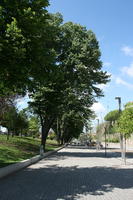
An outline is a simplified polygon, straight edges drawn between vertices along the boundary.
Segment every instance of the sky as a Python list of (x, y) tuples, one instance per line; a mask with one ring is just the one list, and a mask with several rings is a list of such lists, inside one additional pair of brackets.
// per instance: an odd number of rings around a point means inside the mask
[(99, 42), (101, 53), (101, 60), (103, 63), (103, 70), (108, 72), (111, 76), (111, 81), (106, 85), (101, 86), (104, 92), (104, 97), (98, 99), (98, 103), (93, 104), (93, 108), (96, 112), (98, 116), (99, 120), (103, 120), (105, 114), (112, 110), (118, 109), (118, 101), (114, 99), (117, 96), (121, 97), (122, 104), (122, 108), (128, 102), (133, 100), (133, 0), (50, 0), (49, 12), (54, 13), (59, 12), (63, 15), (64, 23), (70, 21), (85, 26), (88, 30), (92, 30), (96, 35), (96, 37)]
[[(133, 10), (133, 0), (50, 0), (50, 5), (47, 10), (52, 13), (60, 12), (63, 15), (64, 23), (70, 21), (80, 24), (88, 29), (93, 31), (96, 35), (100, 47), (101, 53), (101, 60), (103, 63), (103, 70), (108, 72), (111, 76), (111, 81), (106, 85), (100, 85), (104, 92), (104, 97), (97, 99), (99, 103), (95, 103), (92, 107), (95, 111), (100, 121), (102, 121), (106, 113), (110, 112), (112, 110), (118, 109), (118, 101), (114, 99), (116, 96), (121, 97), (122, 104), (122, 108), (128, 102), (133, 100)], [(21, 100), (18, 104), (21, 108), (22, 105)], [(26, 105), (26, 101), (24, 101), (25, 107)]]

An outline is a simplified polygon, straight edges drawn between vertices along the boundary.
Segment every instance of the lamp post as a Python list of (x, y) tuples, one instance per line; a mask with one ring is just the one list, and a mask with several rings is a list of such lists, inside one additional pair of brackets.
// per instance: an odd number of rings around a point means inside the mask
[(104, 134), (105, 138), (105, 157), (107, 156), (107, 152), (106, 149), (107, 151), (107, 146), (106, 139), (107, 141), (106, 135), (107, 127), (105, 125), (105, 130)]
[(119, 110), (119, 114), (121, 111), (121, 97), (115, 97), (116, 100), (118, 100)]
[[(123, 146), (123, 134), (120, 133), (120, 138), (121, 152), (121, 157), (124, 161), (126, 164), (125, 154)], [(121, 97), (115, 97), (116, 100), (118, 100), (119, 112), (120, 114), (121, 112)]]
[(97, 119), (97, 140), (96, 149), (99, 150), (99, 134), (98, 136), (99, 132), (98, 134), (99, 124), (99, 119)]

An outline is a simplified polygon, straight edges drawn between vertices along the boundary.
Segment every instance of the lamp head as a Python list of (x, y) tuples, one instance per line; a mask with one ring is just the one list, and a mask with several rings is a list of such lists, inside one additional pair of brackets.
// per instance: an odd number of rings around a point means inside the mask
[(115, 97), (115, 99), (120, 99), (120, 97)]

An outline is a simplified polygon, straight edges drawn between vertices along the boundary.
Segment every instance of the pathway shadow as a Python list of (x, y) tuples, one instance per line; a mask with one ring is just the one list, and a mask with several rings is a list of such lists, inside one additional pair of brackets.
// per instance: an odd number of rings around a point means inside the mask
[[(68, 158), (69, 157), (85, 158), (95, 157), (98, 158), (105, 158), (105, 154), (104, 149), (102, 152), (100, 151), (101, 152), (97, 151), (96, 153), (96, 150), (92, 151), (87, 150), (89, 151), (87, 152), (66, 152), (68, 151), (64, 152), (60, 152), (60, 151), (54, 155), (53, 155), (45, 159), (48, 160), (62, 160), (60, 159), (64, 160)], [(109, 158), (120, 158), (121, 154), (118, 152), (114, 153), (116, 152), (107, 152), (106, 156), (107, 160)]]
[(0, 199), (3, 200), (8, 200), (8, 199), (12, 200), (16, 199), (23, 200), (68, 200), (77, 200), (80, 195), (90, 195), (96, 196), (103, 195), (106, 193), (111, 192), (115, 189), (119, 188), (120, 189), (133, 189), (133, 173), (132, 169), (120, 169), (109, 167), (103, 167), (81, 168), (77, 167), (79, 166), (67, 167), (59, 167), (56, 165), (51, 166), (46, 166), (43, 168), (38, 169), (34, 169), (28, 168), (7, 178), (3, 179), (0, 185)]

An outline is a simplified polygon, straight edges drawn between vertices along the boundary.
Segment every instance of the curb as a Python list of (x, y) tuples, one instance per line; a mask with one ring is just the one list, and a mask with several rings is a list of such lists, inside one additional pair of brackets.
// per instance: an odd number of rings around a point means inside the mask
[(67, 145), (60, 147), (53, 151), (47, 152), (42, 155), (38, 155), (33, 157), (29, 159), (24, 160), (17, 163), (6, 166), (7, 167), (0, 168), (0, 179), (11, 174), (20, 170), (29, 166), (30, 165), (31, 165), (53, 154), (64, 148)]

